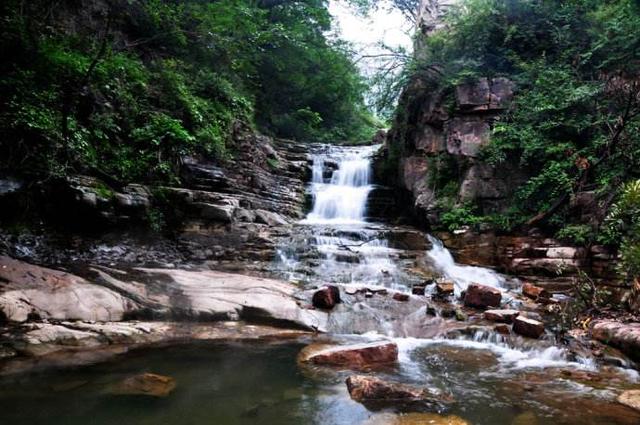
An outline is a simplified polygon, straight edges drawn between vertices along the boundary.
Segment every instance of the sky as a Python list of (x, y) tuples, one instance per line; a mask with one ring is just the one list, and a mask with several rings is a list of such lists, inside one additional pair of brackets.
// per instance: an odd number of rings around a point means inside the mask
[[(412, 45), (411, 34), (414, 26), (402, 16), (400, 12), (387, 6), (383, 3), (379, 8), (366, 17), (361, 16), (349, 7), (344, 0), (331, 0), (329, 10), (334, 19), (334, 26), (339, 32), (341, 38), (352, 43), (359, 54), (370, 55), (383, 52), (378, 45), (382, 42), (391, 47), (401, 46), (410, 50)], [(374, 60), (364, 60), (358, 63), (365, 74), (369, 74), (371, 70), (376, 65)]]

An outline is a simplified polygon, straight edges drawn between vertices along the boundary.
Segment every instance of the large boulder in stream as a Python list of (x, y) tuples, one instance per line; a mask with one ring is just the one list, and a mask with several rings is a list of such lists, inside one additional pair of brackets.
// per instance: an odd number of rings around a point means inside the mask
[(539, 338), (544, 332), (544, 323), (522, 316), (514, 317), (513, 326), (513, 331), (518, 334), (524, 336), (532, 338)]
[(396, 362), (398, 357), (398, 348), (396, 344), (391, 342), (375, 342), (373, 343), (340, 346), (316, 344), (312, 344), (304, 348), (298, 356), (298, 360), (303, 363), (310, 363), (318, 365), (325, 365), (345, 367), (355, 369), (361, 369), (373, 366), (388, 364)]
[(494, 287), (473, 283), (468, 286), (464, 298), (464, 303), (466, 306), (478, 308), (496, 307), (500, 306), (502, 296), (500, 291)]
[(313, 293), (312, 302), (314, 307), (327, 310), (333, 309), (335, 305), (341, 302), (340, 291), (338, 287), (333, 285), (329, 285)]
[(384, 409), (390, 407), (400, 410), (439, 410), (443, 405), (452, 401), (449, 397), (432, 393), (426, 389), (416, 387), (399, 383), (384, 381), (378, 378), (370, 376), (355, 375), (347, 377), (346, 381), (347, 389), (352, 399), (361, 403), (366, 407), (372, 410)]

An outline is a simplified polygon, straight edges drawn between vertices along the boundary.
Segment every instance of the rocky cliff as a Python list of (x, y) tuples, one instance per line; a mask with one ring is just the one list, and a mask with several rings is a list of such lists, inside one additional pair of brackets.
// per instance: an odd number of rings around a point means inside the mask
[(182, 157), (181, 180), (172, 185), (154, 186), (135, 184), (121, 185), (95, 176), (73, 175), (46, 181), (26, 181), (8, 176), (0, 178), (0, 251), (15, 258), (28, 258), (43, 264), (66, 264), (80, 260), (106, 264), (111, 263), (174, 264), (186, 261), (222, 261), (239, 262), (255, 260), (271, 260), (275, 255), (275, 242), (280, 230), (302, 216), (305, 199), (304, 190), (308, 172), (307, 146), (286, 140), (277, 140), (257, 134), (239, 123), (234, 130), (234, 156), (224, 161), (213, 161), (198, 157)]

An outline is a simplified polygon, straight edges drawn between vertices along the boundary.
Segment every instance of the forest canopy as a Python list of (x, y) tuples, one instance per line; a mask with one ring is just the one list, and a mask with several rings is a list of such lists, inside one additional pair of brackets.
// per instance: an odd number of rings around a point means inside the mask
[(65, 174), (69, 171), (104, 174), (123, 181), (173, 180), (182, 155), (200, 153), (222, 160), (234, 154), (230, 138), (234, 123), (240, 121), (270, 135), (304, 141), (352, 141), (370, 138), (375, 123), (363, 104), (366, 87), (343, 42), (327, 35), (332, 25), (326, 1), (186, 0), (88, 0), (36, 1), (5, 0), (0, 7), (2, 58), (0, 84), (3, 99), (0, 105), (0, 148), (5, 153), (0, 160), (2, 168), (45, 176)]

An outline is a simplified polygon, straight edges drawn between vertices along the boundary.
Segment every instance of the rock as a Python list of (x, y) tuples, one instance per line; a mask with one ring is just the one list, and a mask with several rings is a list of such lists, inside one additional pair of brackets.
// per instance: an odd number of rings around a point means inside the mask
[(500, 306), (501, 298), (502, 296), (500, 291), (493, 287), (477, 284), (469, 284), (464, 297), (464, 304), (467, 306), (479, 308), (496, 307)]
[(398, 348), (395, 343), (385, 342), (377, 342), (373, 343), (342, 346), (331, 346), (311, 344), (303, 349), (298, 357), (299, 361), (305, 363), (311, 363), (319, 365), (326, 365), (346, 367), (356, 369), (361, 369), (367, 367), (393, 363), (397, 361), (398, 353)]
[(426, 286), (424, 285), (413, 285), (412, 288), (412, 294), (415, 295), (424, 296), (425, 294)]
[(329, 285), (324, 288), (317, 291), (313, 294), (312, 301), (313, 306), (317, 308), (328, 310), (333, 309), (335, 305), (341, 302), (340, 296), (340, 292), (338, 287), (333, 285)]
[(385, 413), (374, 415), (361, 424), (363, 425), (470, 425), (470, 423), (460, 417), (452, 415), (445, 416), (433, 413), (420, 413), (415, 412), (403, 414)]
[(640, 323), (624, 323), (608, 320), (602, 320), (593, 322), (591, 329), (591, 334), (593, 338), (604, 343), (618, 348), (623, 352), (636, 361), (640, 361)]
[(0, 313), (6, 320), (14, 322), (24, 322), (33, 316), (43, 319), (111, 321), (122, 320), (125, 313), (135, 310), (137, 306), (135, 302), (110, 289), (93, 284), (80, 277), (67, 273), (33, 265), (0, 255), (0, 281), (5, 282), (0, 289)]
[(267, 224), (269, 226), (276, 226), (287, 225), (288, 221), (285, 218), (278, 214), (273, 212), (259, 209), (255, 211), (255, 217), (256, 215), (255, 221), (259, 223)]
[(454, 293), (454, 283), (452, 282), (438, 282), (436, 285), (436, 289), (438, 294), (441, 295), (450, 295)]
[(546, 289), (539, 287), (527, 282), (525, 282), (522, 287), (522, 293), (527, 297), (535, 300), (542, 299), (547, 299), (551, 298), (552, 294), (547, 291)]
[(440, 316), (444, 318), (451, 318), (455, 316), (456, 314), (456, 309), (453, 307), (443, 307), (440, 311)]
[(507, 323), (512, 323), (514, 318), (521, 313), (517, 310), (507, 309), (495, 309), (491, 310), (486, 310), (483, 315), (486, 320)]
[(510, 333), (510, 329), (508, 325), (504, 324), (499, 324), (495, 326), (494, 329), (497, 333), (505, 335), (509, 335)]
[(459, 309), (456, 309), (455, 312), (455, 317), (457, 321), (464, 321), (468, 320), (468, 317), (466, 313)]
[(176, 385), (174, 378), (150, 373), (145, 373), (127, 378), (113, 388), (111, 392), (117, 395), (139, 395), (157, 397), (166, 397), (175, 389)]
[(409, 301), (409, 295), (407, 294), (397, 292), (395, 293), (394, 293), (392, 298), (397, 301), (399, 301), (404, 302)]
[(436, 309), (432, 306), (427, 306), (426, 309), (426, 314), (430, 316), (436, 316), (437, 314)]
[(425, 389), (415, 387), (403, 384), (392, 382), (387, 382), (375, 377), (358, 375), (348, 376), (346, 380), (347, 389), (352, 399), (361, 403), (367, 407), (374, 410), (389, 407), (404, 409), (422, 406), (431, 406), (435, 408), (442, 405), (445, 400), (443, 397), (432, 394)]
[(513, 330), (514, 332), (523, 336), (534, 338), (539, 338), (544, 332), (544, 324), (541, 322), (521, 316), (518, 316), (514, 318)]
[(617, 401), (620, 403), (636, 410), (640, 411), (640, 390), (628, 390), (621, 393), (617, 399)]
[(233, 218), (236, 207), (232, 205), (220, 205), (209, 203), (194, 203), (194, 206), (200, 208), (200, 214), (202, 218), (209, 220), (218, 221), (226, 223), (231, 222)]

